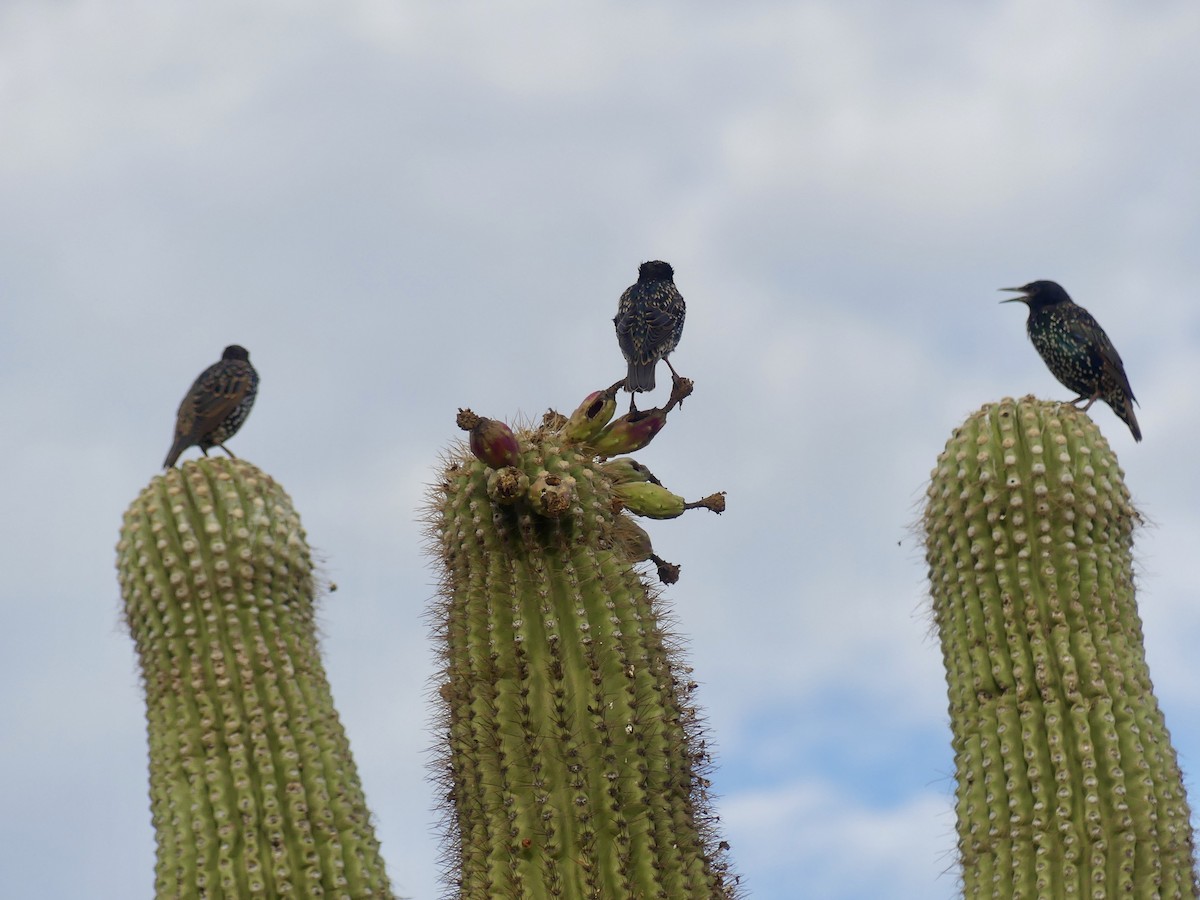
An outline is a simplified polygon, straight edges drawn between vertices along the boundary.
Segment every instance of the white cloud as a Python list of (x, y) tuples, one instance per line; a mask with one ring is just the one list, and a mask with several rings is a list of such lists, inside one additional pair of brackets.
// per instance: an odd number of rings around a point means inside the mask
[(752, 895), (822, 897), (830, 900), (887, 897), (893, 900), (958, 897), (960, 890), (954, 860), (955, 838), (952, 797), (933, 793), (918, 794), (895, 806), (869, 805), (817, 781), (798, 780), (761, 790), (740, 792), (725, 800), (723, 821), (735, 839), (734, 852), (759, 879), (750, 879), (745, 886)]

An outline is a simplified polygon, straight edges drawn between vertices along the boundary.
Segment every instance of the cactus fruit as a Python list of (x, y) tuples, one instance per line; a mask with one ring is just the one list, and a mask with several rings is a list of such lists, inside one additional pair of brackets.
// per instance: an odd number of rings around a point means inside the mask
[(1132, 533), (1138, 519), (1114, 454), (1090, 418), (1072, 406), (1027, 398), (986, 405), (954, 432), (933, 473), (924, 518), (933, 610), (945, 659), (957, 774), (958, 843), (966, 897), (1197, 897), (1189, 810), (1175, 753), (1153, 692), (1145, 659), (1132, 570)]
[(631, 412), (614, 421), (599, 434), (587, 443), (599, 457), (609, 457), (634, 452), (648, 446), (665, 424), (667, 416), (665, 409), (657, 408), (651, 410)]
[(209, 457), (188, 462), (153, 479), (126, 512), (116, 553), (127, 622), (139, 655), (147, 703), (152, 817), (157, 839), (156, 892), (157, 898), (388, 898), (392, 895), (345, 734), (337, 717), (317, 649), (312, 562), (300, 522), (286, 493), (269, 477), (244, 460)]
[[(666, 422), (668, 413), (693, 393), (694, 385), (689, 378), (675, 377), (670, 398), (664, 407), (641, 411), (633, 409), (584, 442), (599, 457), (606, 458), (637, 451), (647, 446), (662, 429)], [(610, 391), (625, 383), (618, 382)]]
[(648, 468), (629, 457), (619, 457), (605, 462), (600, 466), (606, 476), (615, 484), (634, 482), (650, 482), (654, 484), (662, 484)]
[[(487, 466), (458, 449), (430, 497), (431, 548), (442, 565), (441, 597), (432, 613), (444, 667), (438, 688), (447, 748), (437, 770), (448, 797), (449, 879), (464, 900), (633, 897), (694, 898), (734, 897), (738, 891), (708, 807), (706, 771), (711, 765), (691, 692), (694, 687), (662, 622), (658, 600), (634, 566), (653, 552), (614, 506), (614, 484), (589, 444), (566, 440), (562, 417), (547, 417), (543, 427), (517, 432), (530, 489), (522, 500), (503, 506), (489, 497)], [(570, 487), (564, 508), (546, 509), (545, 491), (554, 477)]]
[(502, 505), (514, 503), (526, 494), (529, 488), (529, 477), (519, 469), (513, 466), (507, 466), (499, 469), (489, 469), (487, 477), (487, 489), (489, 497), (494, 501)]
[(570, 442), (587, 441), (594, 437), (611, 421), (617, 406), (616, 395), (623, 382), (618, 382), (605, 390), (593, 392), (578, 407), (565, 424), (562, 430), (564, 439)]
[(626, 481), (613, 485), (613, 492), (615, 501), (635, 514), (650, 518), (667, 519), (678, 517), (687, 509), (706, 508), (719, 514), (725, 511), (724, 493), (720, 492), (698, 501), (689, 503), (660, 484), (647, 481)]
[(459, 409), (457, 423), (461, 429), (470, 432), (469, 445), (475, 456), (493, 469), (499, 469), (520, 464), (519, 446), (512, 431), (505, 423), (478, 416), (468, 409)]
[(619, 515), (614, 522), (614, 539), (630, 562), (652, 561), (656, 566), (658, 576), (661, 584), (673, 584), (678, 581), (681, 569), (679, 565), (667, 562), (655, 554), (649, 534), (629, 516)]
[(684, 498), (672, 492), (663, 486), (647, 482), (628, 482), (613, 486), (614, 499), (621, 505), (635, 514), (650, 518), (665, 519), (678, 517), (685, 511), (686, 505)]

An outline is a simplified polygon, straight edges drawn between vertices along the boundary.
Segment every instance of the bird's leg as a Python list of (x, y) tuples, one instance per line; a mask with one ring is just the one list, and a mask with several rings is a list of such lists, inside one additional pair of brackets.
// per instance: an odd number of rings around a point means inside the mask
[(204, 456), (207, 457), (207, 450), (208, 449), (203, 446), (200, 447), (200, 448)]
[(636, 392), (631, 391), (630, 416), (637, 412), (635, 404)]
[[(1081, 409), (1082, 412), (1087, 412), (1097, 399), (1101, 396), (1101, 392), (1097, 391), (1088, 399), (1086, 404)], [(1079, 399), (1083, 399), (1082, 395)]]
[(677, 383), (683, 379), (681, 378), (673, 367), (668, 358), (664, 357), (664, 361), (668, 366), (672, 374), (673, 381)]
[(235, 454), (222, 444), (217, 445), (228, 454), (230, 458), (237, 458)]
[(671, 364), (668, 358), (664, 357), (664, 362), (666, 362), (672, 374), (672, 390), (670, 399), (668, 405), (668, 409), (672, 408), (677, 405), (682, 406), (683, 400), (691, 394), (693, 390), (693, 383), (691, 380), (679, 375)]

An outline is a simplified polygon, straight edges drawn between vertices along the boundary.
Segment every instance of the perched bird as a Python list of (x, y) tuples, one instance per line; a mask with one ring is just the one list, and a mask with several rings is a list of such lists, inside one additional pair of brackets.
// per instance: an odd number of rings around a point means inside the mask
[(1074, 303), (1063, 288), (1053, 281), (1040, 280), (1015, 288), (1002, 288), (1022, 295), (1001, 302), (1025, 302), (1028, 307), (1027, 332), (1032, 342), (1054, 376), (1064, 385), (1079, 395), (1072, 403), (1086, 400), (1085, 411), (1098, 399), (1104, 400), (1130, 429), (1136, 442), (1143, 438), (1133, 410), (1136, 401), (1119, 355), (1105, 332), (1087, 310)]
[(235, 456), (224, 445), (239, 429), (247, 417), (255, 400), (259, 378), (249, 359), (248, 350), (238, 345), (225, 347), (221, 360), (205, 369), (195, 381), (179, 406), (174, 441), (164, 463), (164, 468), (171, 468), (185, 449), (198, 445), (204, 454), (213, 446), (219, 446), (231, 456)]
[(667, 357), (676, 348), (682, 333), (686, 309), (684, 299), (673, 282), (674, 271), (668, 263), (656, 260), (642, 263), (639, 268), (638, 281), (622, 293), (614, 321), (619, 345), (628, 364), (628, 372), (624, 388), (631, 393), (654, 390), (656, 364), (660, 359), (666, 361), (675, 379), (679, 378)]

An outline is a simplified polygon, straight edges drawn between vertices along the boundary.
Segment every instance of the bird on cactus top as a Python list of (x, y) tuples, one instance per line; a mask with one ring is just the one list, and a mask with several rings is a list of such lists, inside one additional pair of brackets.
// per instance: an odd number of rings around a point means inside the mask
[(164, 468), (172, 467), (186, 448), (198, 445), (205, 456), (211, 447), (218, 446), (232, 457), (236, 456), (223, 445), (238, 431), (249, 414), (256, 397), (259, 376), (249, 361), (249, 352), (238, 344), (225, 347), (221, 360), (205, 369), (195, 381), (179, 406), (174, 441), (164, 463)]
[(666, 362), (675, 380), (680, 379), (667, 357), (676, 348), (682, 333), (686, 310), (685, 301), (673, 282), (674, 270), (667, 262), (653, 260), (640, 264), (637, 282), (623, 292), (614, 321), (618, 342), (628, 366), (625, 388), (631, 395), (631, 410), (634, 410), (634, 397), (637, 392), (654, 390), (655, 385), (655, 369), (659, 359)]
[(1021, 295), (1000, 302), (1024, 302), (1028, 306), (1027, 331), (1032, 342), (1052, 373), (1062, 384), (1078, 394), (1072, 403), (1087, 400), (1082, 411), (1087, 411), (1097, 399), (1103, 400), (1129, 428), (1135, 440), (1140, 441), (1142, 437), (1133, 408), (1136, 401), (1121, 359), (1105, 331), (1087, 310), (1073, 302), (1064, 289), (1054, 281), (1038, 280), (1016, 288), (1002, 288)]

